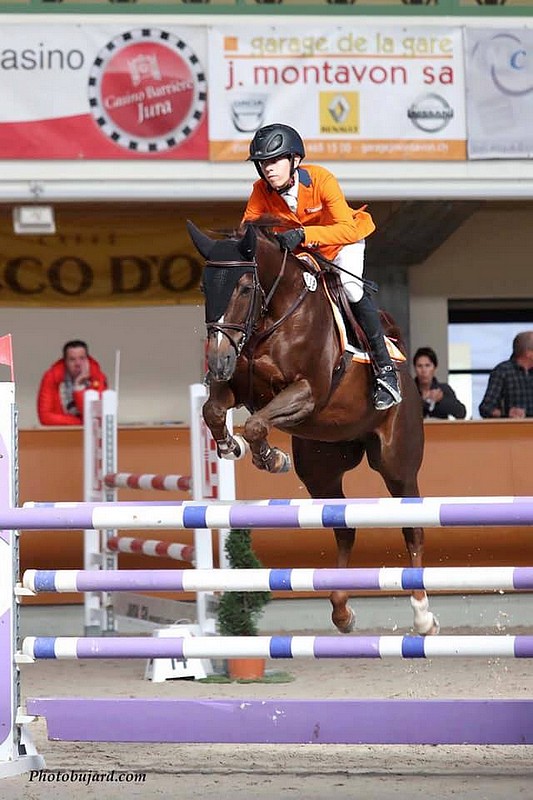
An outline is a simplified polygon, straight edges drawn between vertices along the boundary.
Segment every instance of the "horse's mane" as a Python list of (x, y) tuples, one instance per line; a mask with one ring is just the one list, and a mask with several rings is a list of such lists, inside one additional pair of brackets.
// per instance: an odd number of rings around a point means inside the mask
[(234, 239), (242, 237), (249, 226), (253, 227), (257, 231), (264, 235), (268, 240), (275, 241), (274, 229), (287, 228), (294, 226), (286, 220), (270, 214), (265, 214), (257, 218), (240, 223), (238, 227), (234, 228), (216, 229), (208, 229), (206, 232), (208, 235), (223, 239)]
[(284, 219), (271, 214), (264, 214), (252, 220), (247, 221), (241, 224), (239, 231), (241, 234), (245, 231), (247, 226), (251, 226), (255, 229), (260, 232), (268, 239), (272, 241), (274, 240), (274, 229), (287, 228), (295, 227), (293, 224)]

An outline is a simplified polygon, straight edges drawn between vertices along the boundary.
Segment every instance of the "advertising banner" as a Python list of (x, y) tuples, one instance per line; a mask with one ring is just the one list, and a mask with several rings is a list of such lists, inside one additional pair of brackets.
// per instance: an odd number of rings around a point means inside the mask
[(466, 28), (466, 41), (468, 146), (468, 154), (470, 159), (517, 158), (531, 158), (533, 154), (533, 29), (519, 28), (507, 29), (488, 28), (478, 29)]
[(209, 31), (210, 158), (215, 161), (241, 161), (247, 157), (249, 142), (258, 126), (275, 122), (296, 126), (306, 142), (309, 157), (324, 160), (464, 160), (466, 156), (462, 36), (460, 27), (392, 27), (388, 25), (363, 25), (358, 20), (344, 27), (329, 25), (307, 27), (302, 19), (299, 25), (269, 27), (254, 25), (242, 31), (218, 26)]
[(173, 204), (151, 203), (148, 207), (139, 203), (112, 204), (64, 204), (55, 208), (58, 233), (51, 235), (14, 236), (10, 216), (0, 215), (0, 306), (18, 306), (43, 308), (132, 306), (155, 305), (159, 306), (189, 304), (204, 306), (204, 298), (200, 286), (204, 262), (192, 243), (186, 229), (186, 220), (189, 216), (204, 231), (231, 229), (238, 225), (242, 214), (242, 204), (221, 204), (216, 208), (191, 204), (180, 210)]
[(37, 25), (29, 22), (23, 26), (1, 26), (0, 38), (0, 159), (208, 159), (207, 137), (206, 32), (202, 27), (160, 27), (147, 28), (106, 25)]

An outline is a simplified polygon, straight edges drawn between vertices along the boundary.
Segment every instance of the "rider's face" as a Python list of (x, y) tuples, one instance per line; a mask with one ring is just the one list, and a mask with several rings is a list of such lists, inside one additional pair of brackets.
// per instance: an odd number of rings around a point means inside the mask
[[(289, 183), (291, 176), (291, 159), (285, 156), (283, 157), (266, 160), (261, 162), (261, 169), (265, 178), (272, 188), (279, 190)], [(297, 155), (294, 159), (295, 168), (299, 164), (300, 159)]]

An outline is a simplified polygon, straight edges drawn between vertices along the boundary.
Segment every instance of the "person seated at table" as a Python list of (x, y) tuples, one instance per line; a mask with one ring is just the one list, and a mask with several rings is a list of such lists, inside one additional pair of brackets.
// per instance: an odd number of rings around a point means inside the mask
[(423, 417), (446, 419), (451, 416), (463, 420), (466, 416), (466, 407), (459, 401), (451, 387), (446, 383), (438, 381), (435, 374), (438, 366), (438, 360), (435, 351), (429, 347), (421, 347), (416, 352), (413, 359), (413, 363), (415, 370), (415, 382), (423, 402)]
[(37, 402), (39, 422), (43, 425), (79, 425), (83, 423), (84, 392), (89, 388), (101, 392), (107, 388), (107, 379), (99, 364), (89, 353), (87, 344), (81, 340), (77, 339), (66, 342), (63, 348), (63, 355), (44, 373), (39, 386)]
[(487, 387), (483, 398), (479, 406), (479, 411), (482, 418), (500, 418), (523, 419), (527, 417), (533, 417), (533, 330), (519, 332), (513, 339), (512, 353), (510, 358), (497, 364), (490, 373)]

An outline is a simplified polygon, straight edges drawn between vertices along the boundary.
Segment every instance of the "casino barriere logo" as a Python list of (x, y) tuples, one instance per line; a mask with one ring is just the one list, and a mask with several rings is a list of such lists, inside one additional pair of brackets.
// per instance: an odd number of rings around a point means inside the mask
[(176, 147), (189, 137), (197, 127), (205, 114), (207, 93), (205, 72), (197, 56), (184, 41), (166, 31), (145, 28), (126, 32), (114, 38), (98, 53), (91, 70), (89, 82), (89, 102), (94, 119), (104, 134), (116, 144), (134, 152), (157, 153)]

